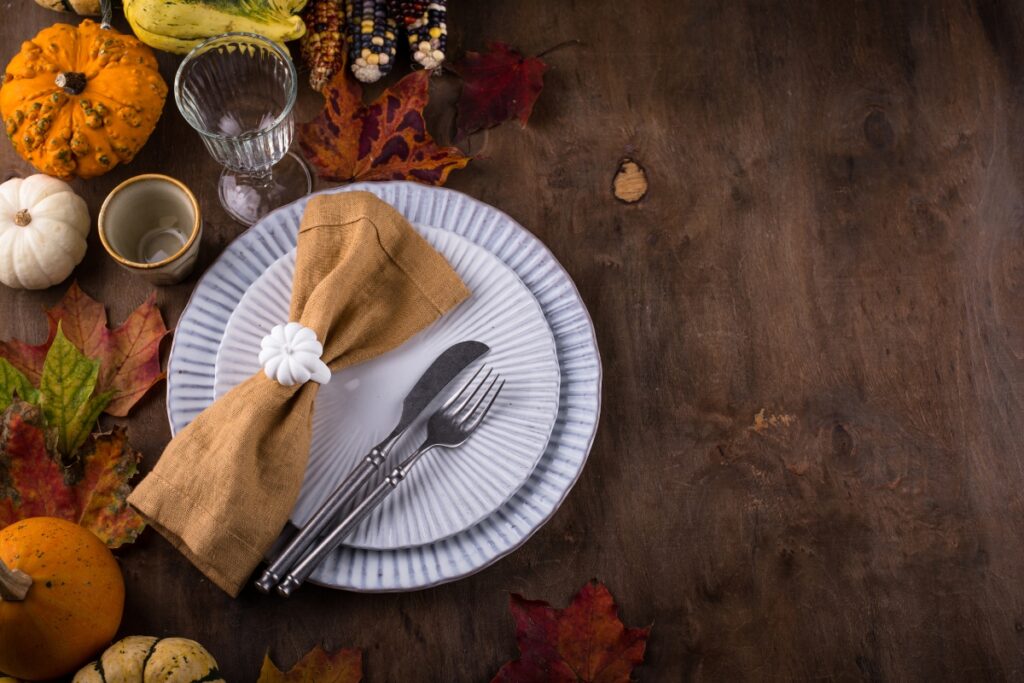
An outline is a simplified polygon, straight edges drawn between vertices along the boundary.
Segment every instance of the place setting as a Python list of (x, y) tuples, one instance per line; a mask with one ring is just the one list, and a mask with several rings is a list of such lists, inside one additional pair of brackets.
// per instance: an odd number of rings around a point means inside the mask
[[(437, 207), (417, 199), (418, 193), (455, 195), (403, 183), (368, 186), (428, 213), (440, 211), (439, 222), (454, 229), (420, 228), (426, 241), (444, 257), (473, 294), (439, 320), (388, 353), (337, 372), (317, 391), (309, 458), (300, 495), (289, 519), (301, 529), (355, 466), (398, 423), (404, 401), (419, 377), (450, 349), (469, 342), (488, 349), (480, 360), (502, 378), (503, 390), (490, 415), (454, 458), (429, 458), (329, 555), (312, 577), (316, 583), (354, 590), (398, 590), (431, 585), (473, 572), (507, 552), (536, 528), (537, 518), (500, 528), (501, 519), (515, 519), (526, 506), (548, 505), (551, 514), (577, 474), (571, 442), (563, 444), (556, 422), (568, 407), (561, 400), (564, 377), (578, 383), (584, 376), (561, 371), (556, 338), (539, 302), (516, 273), (488, 251), (458, 234), (468, 227), (455, 217), (465, 213), (460, 200)], [(296, 204), (271, 214), (232, 245), (200, 282), (180, 320), (168, 366), (168, 413), (174, 433), (261, 370), (259, 357), (264, 340), (287, 316), (295, 273), (296, 249), (290, 245), (303, 208)], [(234, 302), (223, 299), (231, 281), (244, 269), (255, 276)], [(410, 451), (418, 439), (407, 438), (393, 449), (396, 458)], [(548, 496), (517, 500), (532, 485), (544, 492), (556, 486)], [(548, 455), (554, 470), (541, 477), (536, 469)], [(551, 298), (550, 304), (563, 304), (573, 293), (569, 290)], [(319, 197), (336, 197), (362, 188), (357, 186)], [(522, 230), (507, 218), (501, 225), (508, 230)], [(425, 426), (417, 423), (409, 434), (423, 434)], [(493, 209), (479, 219), (494, 219)]]
[[(318, 1), (299, 20), (319, 37), (298, 43), (312, 87), (324, 93), (325, 107), (312, 122), (296, 122), (295, 106), (302, 81), (295, 57), (294, 13), (248, 17), (241, 32), (214, 29), (238, 25), (230, 9), (126, 2), (123, 11), (136, 36), (116, 31), (111, 3), (101, 2), (99, 22), (57, 23), (26, 44), (7, 67), (0, 104), (15, 151), (41, 173), (0, 186), (1, 239), (12, 244), (12, 259), (0, 262), (0, 279), (9, 288), (44, 289), (66, 280), (81, 260), (92, 223), (88, 206), (65, 181), (94, 178), (132, 160), (158, 123), (164, 100), (169, 100), (196, 137), (221, 168), (215, 195), (224, 213), (243, 227), (202, 273), (195, 273), (213, 211), (186, 182), (158, 169), (126, 177), (106, 193), (95, 220), (100, 245), (112, 263), (129, 274), (141, 294), (172, 285), (190, 288), (163, 367), (159, 347), (167, 331), (153, 294), (117, 329), (108, 328), (103, 306), (73, 283), (58, 306), (48, 311), (51, 336), (37, 351), (18, 341), (0, 345), (0, 396), (6, 419), (53, 429), (62, 436), (50, 455), (64, 482), (47, 491), (31, 490), (40, 477), (12, 480), (17, 497), (0, 509), (11, 539), (0, 538), (0, 590), (5, 601), (30, 607), (46, 572), (3, 548), (33, 548), (35, 534), (71, 534), (67, 542), (126, 548), (149, 526), (231, 599), (246, 591), (277, 601), (316, 586), (362, 593), (420, 590), (470, 576), (515, 551), (554, 515), (583, 471), (600, 416), (601, 364), (590, 316), (568, 274), (542, 242), (499, 209), (439, 185), (471, 160), (457, 148), (434, 143), (422, 118), (431, 73), (444, 62), (444, 4), (392, 3), (380, 24), (380, 3), (359, 21), (357, 8)], [(12, 650), (0, 644), (0, 671), (29, 680), (64, 675), (101, 653), (74, 681), (107, 680), (110, 653), (146, 652), (144, 680), (218, 680), (213, 656), (192, 639), (128, 635), (102, 654), (118, 631), (126, 587), (116, 570), (103, 584), (122, 598), (102, 622), (69, 611), (68, 621), (96, 622), (63, 659), (37, 661), (26, 648), (48, 648), (40, 636), (10, 634)], [(141, 456), (126, 441), (131, 430), (102, 432), (101, 414), (122, 417), (165, 376), (170, 439), (152, 465), (134, 477)], [(384, 93), (385, 108), (363, 104), (360, 83), (385, 77), (396, 54), (394, 17), (402, 17), (415, 68)], [(53, 392), (73, 386), (80, 402), (73, 426), (53, 412)], [(196, 663), (175, 678), (149, 671), (160, 650)], [(164, 83), (150, 47), (182, 54), (171, 83)], [(206, 36), (173, 36), (173, 17), (193, 17), (209, 24)], [(352, 165), (351, 180), (313, 193), (313, 177), (331, 180)], [(66, 493), (85, 506), (62, 509), (44, 502)], [(44, 49), (61, 41), (82, 46), (74, 57)], [(46, 256), (40, 244), (73, 244)], [(76, 550), (66, 562), (94, 561)], [(324, 29), (343, 25), (332, 44)], [(68, 521), (87, 536), (73, 541)]]
[[(339, 371), (317, 392), (309, 457), (299, 497), (289, 517), (293, 525), (303, 529), (370, 448), (387, 433), (415, 379), (452, 345), (472, 341), (487, 345), (486, 363), (502, 377), (503, 391), (490, 417), (453, 457), (426, 457), (405, 483), (385, 499), (311, 570), (313, 582), (353, 590), (397, 590), (428, 586), (471, 573), (514, 549), (554, 510), (579, 472), (567, 473), (580, 453), (563, 448), (555, 430), (563, 378), (553, 328), (526, 277), (561, 291), (551, 291), (548, 302), (587, 325), (585, 309), (558, 263), (523, 228), (493, 209), (450, 191), (399, 182), (346, 185), (317, 196), (322, 201), (344, 201), (344, 192), (368, 192), (401, 212), (413, 230), (444, 258), (470, 291), (468, 299), (392, 351)], [(168, 411), (173, 432), (183, 429), (205, 408), (260, 371), (260, 346), (275, 327), (288, 320), (296, 263), (296, 236), (309, 200), (305, 197), (271, 212), (227, 249), (199, 282), (181, 319), (168, 364)], [(515, 270), (487, 247), (514, 238), (506, 254), (523, 259), (529, 247), (547, 262)], [(538, 478), (534, 485), (551, 497), (516, 499), (548, 452), (559, 473)], [(179, 98), (189, 98), (191, 66), (186, 59), (175, 79)], [(510, 526), (501, 519), (519, 519), (524, 507), (543, 510), (540, 518)], [(597, 425), (597, 387), (591, 387), (592, 414), (585, 417)], [(204, 135), (204, 143), (222, 163), (233, 154), (218, 155), (216, 143)], [(259, 101), (259, 92), (232, 94), (236, 101)], [(580, 343), (578, 329), (562, 343)], [(269, 150), (274, 146), (253, 141), (252, 149)], [(255, 135), (270, 137), (279, 134), (267, 127)], [(395, 446), (399, 455), (411, 449), (411, 443)], [(225, 191), (223, 175), (221, 198), (237, 196)], [(263, 49), (280, 57), (272, 44)], [(221, 121), (216, 111), (205, 118)], [(596, 355), (586, 360), (597, 366)]]

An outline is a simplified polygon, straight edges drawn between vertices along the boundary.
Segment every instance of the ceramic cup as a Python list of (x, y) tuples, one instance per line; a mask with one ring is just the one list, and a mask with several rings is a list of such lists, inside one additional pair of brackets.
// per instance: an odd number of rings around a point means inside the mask
[(198, 202), (189, 188), (176, 179), (160, 174), (145, 174), (130, 178), (119, 185), (107, 196), (100, 210), (98, 221), (98, 231), (104, 249), (124, 268), (141, 276), (155, 285), (167, 285), (180, 282), (192, 271), (197, 260), (202, 229), (202, 219)]

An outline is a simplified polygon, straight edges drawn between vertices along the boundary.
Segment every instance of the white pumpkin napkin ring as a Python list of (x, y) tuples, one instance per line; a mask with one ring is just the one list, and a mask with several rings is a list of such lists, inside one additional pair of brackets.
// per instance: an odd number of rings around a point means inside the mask
[(285, 386), (293, 386), (311, 380), (324, 385), (331, 379), (331, 371), (321, 358), (323, 354), (323, 347), (313, 330), (296, 322), (276, 325), (261, 341), (261, 349), (258, 358), (267, 377)]

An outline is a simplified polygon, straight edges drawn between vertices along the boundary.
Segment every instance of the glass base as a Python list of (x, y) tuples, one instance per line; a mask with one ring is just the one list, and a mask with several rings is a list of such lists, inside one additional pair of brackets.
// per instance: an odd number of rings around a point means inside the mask
[(219, 196), (222, 206), (233, 219), (247, 226), (252, 225), (270, 211), (292, 202), (312, 192), (312, 178), (309, 168), (301, 157), (294, 152), (288, 152), (271, 170), (273, 175), (264, 177), (240, 174), (226, 169), (222, 171), (219, 182)]

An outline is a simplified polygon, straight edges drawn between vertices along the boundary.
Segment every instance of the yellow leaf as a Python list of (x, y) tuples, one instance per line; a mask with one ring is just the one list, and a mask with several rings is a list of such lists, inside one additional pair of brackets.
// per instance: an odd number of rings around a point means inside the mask
[(280, 671), (270, 658), (268, 650), (265, 656), (258, 681), (258, 683), (358, 683), (362, 678), (362, 651), (357, 648), (343, 648), (329, 654), (318, 646), (309, 652), (287, 672)]

